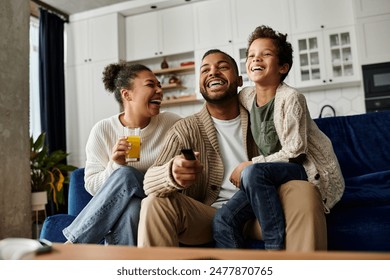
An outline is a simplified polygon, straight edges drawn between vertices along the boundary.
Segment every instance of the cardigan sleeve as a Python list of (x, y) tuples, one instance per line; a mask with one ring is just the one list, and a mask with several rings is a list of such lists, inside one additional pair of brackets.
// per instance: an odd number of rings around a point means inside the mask
[(182, 146), (174, 130), (175, 129), (170, 129), (166, 136), (163, 146), (159, 155), (154, 163), (147, 171), (145, 175), (144, 182), (144, 190), (146, 195), (152, 194), (163, 197), (182, 188), (179, 184), (177, 184), (173, 177), (172, 170), (172, 166), (174, 158), (180, 151)]

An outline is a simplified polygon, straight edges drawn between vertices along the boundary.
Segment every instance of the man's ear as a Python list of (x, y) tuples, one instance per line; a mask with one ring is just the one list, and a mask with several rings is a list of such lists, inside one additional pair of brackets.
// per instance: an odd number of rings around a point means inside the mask
[(286, 74), (288, 72), (289, 68), (290, 68), (288, 63), (283, 64), (280, 68), (279, 73), (282, 74)]
[(238, 87), (241, 87), (243, 84), (243, 80), (242, 76), (238, 76), (237, 79), (237, 83)]

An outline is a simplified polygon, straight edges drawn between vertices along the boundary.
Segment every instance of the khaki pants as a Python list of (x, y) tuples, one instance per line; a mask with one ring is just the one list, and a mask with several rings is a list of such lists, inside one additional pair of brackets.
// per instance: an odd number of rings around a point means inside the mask
[[(212, 242), (212, 220), (216, 209), (193, 199), (180, 193), (175, 193), (168, 197), (158, 197), (150, 195), (142, 201), (138, 234), (138, 247), (157, 246), (179, 246), (179, 243), (190, 245), (200, 245)], [(283, 208), (286, 221), (286, 251), (304, 251), (327, 250), (327, 233), (325, 216), (320, 194), (317, 188), (310, 183), (305, 181), (291, 181), (279, 187), (279, 194)], [(248, 237), (261, 240), (261, 229), (257, 220), (252, 220), (246, 225), (244, 234)]]

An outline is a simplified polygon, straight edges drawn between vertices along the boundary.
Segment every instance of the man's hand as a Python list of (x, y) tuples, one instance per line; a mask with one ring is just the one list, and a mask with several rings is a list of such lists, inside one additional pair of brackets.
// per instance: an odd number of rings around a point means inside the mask
[[(177, 155), (174, 159), (172, 166), (172, 173), (174, 178), (177, 183), (185, 189), (189, 187), (195, 183), (197, 175), (201, 173), (203, 169), (203, 165), (201, 163), (198, 159), (194, 160), (189, 160), (185, 159), (183, 155)], [(196, 157), (198, 157), (199, 153), (195, 152)]]
[(233, 171), (229, 179), (231, 183), (237, 187), (238, 189), (240, 186), (240, 182), (241, 174), (244, 168), (254, 163), (251, 162), (253, 161), (246, 161), (248, 162), (243, 162), (238, 165)]

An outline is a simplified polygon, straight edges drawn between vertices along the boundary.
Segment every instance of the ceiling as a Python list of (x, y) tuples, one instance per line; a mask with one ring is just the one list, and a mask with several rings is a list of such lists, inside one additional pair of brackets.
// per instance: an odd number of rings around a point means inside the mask
[[(49, 5), (66, 14), (71, 15), (77, 13), (83, 12), (94, 9), (99, 8), (106, 6), (113, 5), (118, 3), (125, 2), (136, 1), (134, 0), (41, 0), (41, 2), (43, 2)], [(137, 1), (141, 1), (143, 0), (139, 0)]]
[(152, 8), (166, 8), (173, 6), (180, 5), (187, 2), (191, 2), (204, 1), (202, 0), (30, 0), (40, 5), (39, 2), (46, 4), (57, 10), (62, 13), (69, 15), (85, 12), (96, 9), (126, 2), (132, 2), (133, 4), (127, 6), (133, 6), (132, 10), (124, 11), (123, 12), (124, 15), (130, 15), (135, 13), (144, 12), (151, 9), (156, 3), (158, 6)]

